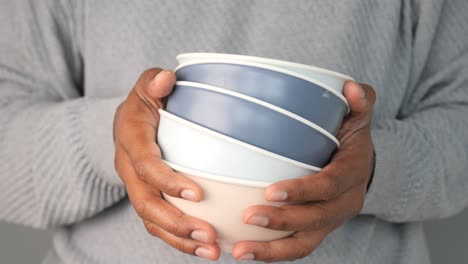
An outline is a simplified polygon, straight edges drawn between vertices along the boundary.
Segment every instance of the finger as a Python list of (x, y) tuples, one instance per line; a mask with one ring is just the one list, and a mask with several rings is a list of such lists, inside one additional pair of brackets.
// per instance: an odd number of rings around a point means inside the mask
[(156, 225), (148, 221), (144, 221), (145, 227), (149, 233), (161, 239), (171, 246), (185, 253), (201, 257), (206, 259), (213, 260), (218, 259), (220, 255), (220, 251), (219, 247), (215, 244), (204, 244), (194, 240), (178, 237), (168, 232)]
[(175, 74), (170, 70), (163, 70), (156, 68), (145, 71), (138, 80), (123, 105), (119, 106), (118, 113), (119, 121), (128, 119), (137, 122), (144, 123), (156, 129), (159, 121), (158, 109), (163, 107), (161, 99), (169, 94), (172, 90), (175, 83)]
[(132, 162), (136, 175), (139, 179), (164, 193), (174, 197), (177, 197), (193, 201), (199, 201), (203, 199), (203, 193), (202, 188), (188, 178), (175, 172), (162, 160), (160, 150), (156, 143), (139, 135), (136, 130), (133, 132), (135, 137), (127, 147), (127, 152)]
[[(138, 178), (144, 182), (165, 193), (174, 197), (178, 197), (193, 201), (199, 201), (203, 199), (203, 192), (201, 188), (191, 180), (175, 172), (166, 164), (162, 161), (160, 150), (153, 137), (152, 129), (147, 127), (134, 125), (129, 127), (122, 134), (122, 144), (132, 163)], [(123, 126), (124, 130), (127, 127)]]
[(163, 70), (156, 68), (154, 69), (150, 69), (144, 72), (139, 79), (135, 85), (134, 90), (139, 97), (154, 110), (154, 109), (158, 109), (163, 107), (161, 99), (162, 99), (169, 95), (172, 91), (176, 81), (175, 73), (171, 70)]
[(115, 126), (116, 148), (119, 147), (125, 150), (131, 160), (137, 176), (143, 181), (161, 191), (173, 197), (178, 197), (194, 201), (200, 201), (203, 197), (202, 189), (191, 180), (176, 173), (163, 162), (161, 158), (161, 152), (156, 142), (156, 130), (159, 118), (159, 114), (153, 114), (143, 102), (135, 95), (130, 95), (122, 109)]
[(173, 71), (169, 70), (162, 70), (158, 68), (152, 68), (154, 69), (149, 69), (142, 73), (126, 100), (121, 110), (126, 114), (121, 114), (132, 120), (144, 122), (148, 123), (151, 127), (157, 127), (157, 123), (159, 122), (159, 116), (157, 110), (163, 107), (162, 99), (168, 95), (172, 90), (175, 83), (175, 75)]
[(358, 214), (362, 209), (364, 201), (364, 196), (365, 190), (363, 186), (349, 191), (342, 195), (337, 199), (325, 202), (321, 202), (301, 204), (290, 204), (279, 207), (260, 205), (247, 208), (243, 215), (244, 222), (251, 225), (255, 225), (275, 230), (294, 231), (307, 231), (324, 229), (329, 226), (339, 226), (348, 219)]
[[(278, 202), (283, 201), (299, 203), (313, 201), (328, 201), (334, 199), (345, 192), (356, 186), (364, 185), (368, 176), (371, 172), (372, 168), (370, 161), (372, 160), (372, 151), (368, 151), (364, 145), (367, 144), (363, 141), (359, 148), (351, 150), (341, 150), (337, 152), (331, 162), (318, 173), (295, 179), (290, 179), (277, 182), (267, 187), (265, 191), (265, 198), (270, 201), (274, 201)], [(359, 160), (369, 160), (369, 163), (361, 161)]]
[(370, 125), (372, 117), (372, 111), (376, 98), (376, 94), (373, 88), (366, 84), (361, 84), (351, 81), (346, 81), (343, 92), (349, 104), (351, 110), (350, 114), (345, 117), (339, 130), (337, 136), (340, 142), (340, 146), (348, 144), (350, 138), (355, 137), (359, 130), (370, 137)]
[(147, 87), (146, 93), (148, 94), (150, 98), (155, 99), (161, 99), (169, 95), (172, 91), (176, 81), (176, 77), (174, 72), (171, 70), (163, 70), (157, 74)]
[(370, 111), (376, 100), (376, 95), (374, 89), (370, 86), (366, 84), (360, 84), (353, 81), (347, 81), (344, 86), (343, 92), (348, 102), (350, 109), (350, 115), (357, 115), (364, 114)]
[(118, 172), (125, 180), (125, 184), (129, 198), (137, 213), (142, 219), (157, 225), (166, 231), (182, 238), (189, 238), (198, 240), (203, 243), (213, 244), (216, 240), (216, 232), (212, 226), (202, 220), (186, 215), (163, 199), (160, 192), (138, 179), (136, 176), (131, 163), (125, 153), (120, 152), (116, 155), (119, 163), (117, 167)]
[(280, 261), (290, 261), (306, 257), (314, 250), (331, 230), (321, 230), (317, 232), (298, 232), (291, 236), (286, 238), (265, 242), (243, 241), (239, 242), (233, 247), (232, 254), (233, 257), (238, 260), (252, 260), (269, 262)]

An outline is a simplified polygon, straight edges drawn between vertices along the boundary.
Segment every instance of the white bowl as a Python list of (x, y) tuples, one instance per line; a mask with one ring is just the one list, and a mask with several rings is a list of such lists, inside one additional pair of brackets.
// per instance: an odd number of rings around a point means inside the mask
[(213, 131), (183, 119), (163, 110), (159, 110), (160, 116), (160, 121), (158, 131), (158, 143), (162, 151), (163, 158), (168, 161), (188, 168), (203, 172), (231, 178), (249, 180), (263, 182), (266, 184), (282, 180), (296, 178), (316, 173), (320, 168), (301, 163), (248, 144)]
[(244, 210), (253, 205), (265, 205), (280, 206), (285, 203), (269, 202), (264, 199), (264, 191), (268, 184), (251, 181), (237, 180), (230, 178), (216, 176), (189, 169), (172, 163), (165, 162), (172, 168), (197, 183), (204, 190), (204, 199), (199, 202), (194, 202), (162, 194), (166, 200), (184, 213), (200, 219), (212, 225), (217, 232), (217, 243), (223, 251), (231, 252), (232, 248), (236, 242), (244, 240), (259, 241), (269, 241), (285, 237), (290, 235), (295, 232), (273, 230), (251, 225), (245, 224), (242, 217)]
[(181, 64), (189, 64), (197, 61), (214, 59), (219, 60), (226, 60), (246, 62), (254, 62), (283, 68), (284, 69), (289, 70), (316, 80), (331, 87), (341, 94), (344, 83), (348, 80), (355, 80), (349, 76), (333, 71), (308, 65), (285, 61), (251, 56), (230, 54), (212, 53), (183, 53), (185, 54), (180, 54), (176, 57), (180, 65)]

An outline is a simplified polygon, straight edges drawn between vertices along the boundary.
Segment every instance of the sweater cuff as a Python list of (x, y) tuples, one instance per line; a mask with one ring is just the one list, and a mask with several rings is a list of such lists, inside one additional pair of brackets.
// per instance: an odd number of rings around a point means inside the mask
[(20, 101), (8, 108), (9, 112), (0, 118), (5, 127), (0, 127), (0, 135), (4, 136), (0, 153), (0, 164), (3, 174), (0, 179), (6, 188), (0, 188), (0, 219), (39, 228), (44, 228), (73, 223), (89, 217), (116, 203), (125, 196), (125, 189), (114, 168), (113, 122), (115, 110), (124, 98), (100, 99), (80, 98), (59, 103), (53, 102), (31, 104), (29, 101)]
[(382, 129), (374, 129), (372, 132), (372, 138), (374, 146), (375, 156), (375, 162), (374, 175), (366, 196), (363, 209), (360, 214), (375, 215), (386, 219), (394, 215), (398, 215), (399, 207), (404, 203), (407, 196), (407, 190), (410, 186), (409, 179), (404, 177), (400, 173), (405, 163), (400, 160), (401, 156), (399, 153), (399, 140), (398, 136)]
[(122, 182), (114, 168), (114, 163), (115, 147), (113, 139), (113, 123), (115, 113), (118, 107), (125, 99), (125, 97), (117, 97), (119, 98), (101, 99), (87, 99), (86, 104), (86, 109), (81, 114), (83, 115), (75, 120), (83, 123), (77, 127), (82, 127), (85, 147), (87, 153), (97, 174), (105, 181), (111, 184), (118, 185), (122, 185)]

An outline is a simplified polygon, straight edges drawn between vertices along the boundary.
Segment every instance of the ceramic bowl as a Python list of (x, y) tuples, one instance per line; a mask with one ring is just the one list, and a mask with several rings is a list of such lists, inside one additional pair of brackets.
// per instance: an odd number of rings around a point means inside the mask
[(297, 178), (319, 172), (320, 168), (315, 167), (289, 159), (242, 142), (190, 122), (167, 112), (159, 109), (160, 117), (157, 140), (162, 152), (163, 159), (190, 169), (234, 179), (255, 181), (267, 184), (283, 180)]
[(252, 62), (264, 64), (277, 67), (300, 74), (327, 85), (341, 94), (345, 82), (348, 80), (354, 80), (353, 78), (344, 74), (326, 69), (313, 66), (280, 60), (250, 56), (230, 54), (214, 53), (183, 53), (185, 54), (180, 54), (176, 57), (179, 64), (188, 64), (205, 60), (225, 60), (243, 62)]
[(348, 112), (348, 107), (347, 102), (342, 94), (324, 84), (314, 80), (284, 69), (267, 65), (249, 62), (244, 62), (221, 60), (206, 60), (204, 61), (198, 61), (191, 64), (182, 64), (176, 68), (176, 76), (179, 81), (190, 81), (220, 87), (264, 101), (282, 108), (298, 115), (316, 124), (336, 136), (344, 117)]
[(242, 240), (267, 241), (278, 239), (288, 236), (294, 232), (288, 231), (278, 231), (245, 224), (242, 217), (244, 210), (253, 205), (265, 205), (280, 206), (285, 203), (275, 203), (266, 201), (264, 197), (264, 191), (267, 185), (251, 181), (236, 180), (231, 178), (226, 178), (200, 172), (167, 162), (167, 164), (176, 171), (189, 178), (199, 185), (204, 190), (204, 199), (199, 202), (194, 202), (162, 194), (166, 200), (184, 213), (200, 219), (212, 225), (217, 232), (217, 243), (223, 251), (230, 252), (235, 243)]
[(329, 133), (324, 133), (318, 130), (318, 126), (313, 127), (294, 118), (285, 111), (279, 112), (260, 101), (254, 102), (248, 97), (234, 93), (230, 93), (223, 89), (202, 84), (186, 82), (177, 82), (172, 93), (168, 98), (166, 107), (167, 111), (187, 120), (222, 134), (288, 158), (317, 167), (322, 167), (326, 165), (339, 144), (338, 140)]

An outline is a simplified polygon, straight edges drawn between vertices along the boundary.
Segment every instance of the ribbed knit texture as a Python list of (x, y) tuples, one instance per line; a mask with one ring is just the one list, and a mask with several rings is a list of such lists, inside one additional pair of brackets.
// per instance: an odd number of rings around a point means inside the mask
[[(378, 96), (374, 114), (372, 136), (376, 154), (375, 174), (361, 214), (330, 234), (312, 254), (296, 263), (429, 263), (428, 256), (420, 221), (449, 216), (461, 211), (468, 203), (468, 136), (468, 3), (462, 0), (363, 1), (359, 0), (319, 1), (246, 0), (242, 1), (202, 0), (141, 1), (31, 0), (0, 0), (0, 219), (39, 228), (57, 228), (53, 248), (43, 263), (207, 263), (201, 259), (180, 253), (146, 232), (125, 195), (125, 189), (113, 167), (112, 121), (116, 108), (124, 99), (143, 70), (155, 66), (173, 68), (176, 64), (175, 55), (184, 52), (224, 52), (277, 58), (328, 68), (353, 76), (356, 80), (369, 83), (376, 89)], [(218, 263), (237, 263), (228, 255), (223, 255)]]

